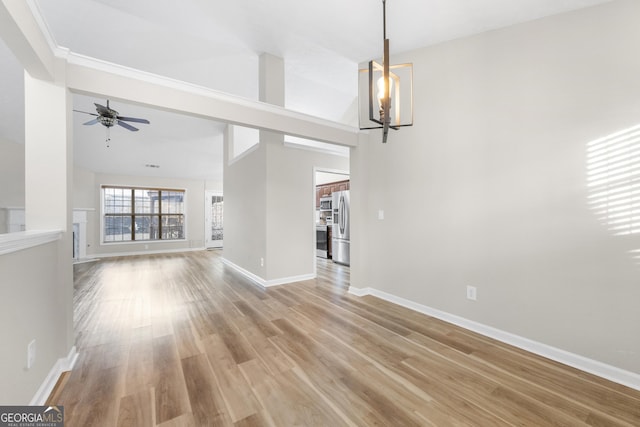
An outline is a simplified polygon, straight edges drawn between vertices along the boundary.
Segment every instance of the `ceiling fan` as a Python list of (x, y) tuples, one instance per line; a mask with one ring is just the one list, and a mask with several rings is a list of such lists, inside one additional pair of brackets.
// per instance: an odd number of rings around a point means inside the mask
[(107, 144), (110, 141), (109, 130), (115, 124), (131, 131), (138, 131), (139, 129), (125, 122), (132, 122), (148, 124), (151, 123), (146, 119), (120, 116), (118, 112), (109, 106), (109, 101), (108, 98), (106, 107), (97, 103), (94, 103), (98, 114), (77, 110), (73, 110), (73, 111), (95, 116), (95, 118), (83, 124), (84, 125), (93, 125), (99, 123), (107, 128)]

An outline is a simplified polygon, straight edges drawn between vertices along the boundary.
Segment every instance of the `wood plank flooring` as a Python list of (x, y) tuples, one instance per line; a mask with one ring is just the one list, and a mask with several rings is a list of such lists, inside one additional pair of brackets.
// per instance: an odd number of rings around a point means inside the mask
[(75, 318), (79, 361), (52, 396), (51, 404), (65, 405), (66, 426), (385, 426), (640, 426), (640, 393), (372, 297), (357, 298), (348, 294), (349, 268), (318, 259), (318, 279), (262, 290), (222, 263), (220, 251), (206, 251), (181, 254), (115, 258), (75, 266)]

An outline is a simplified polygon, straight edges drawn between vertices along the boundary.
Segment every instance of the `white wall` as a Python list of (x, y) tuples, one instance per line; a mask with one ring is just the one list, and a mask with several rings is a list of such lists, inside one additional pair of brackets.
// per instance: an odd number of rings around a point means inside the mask
[(7, 232), (6, 225), (6, 211), (1, 208), (12, 207), (24, 207), (25, 203), (25, 159), (24, 144), (20, 144), (0, 139), (0, 234)]
[(266, 279), (271, 280), (315, 274), (316, 247), (315, 242), (315, 193), (314, 178), (315, 168), (344, 171), (349, 172), (348, 158), (334, 155), (325, 154), (303, 149), (288, 147), (280, 144), (269, 144), (267, 198), (267, 247), (268, 259)]
[(225, 165), (223, 169), (224, 179), (224, 258), (238, 266), (260, 277), (266, 277), (266, 268), (259, 260), (266, 258), (266, 184), (267, 180), (266, 161), (266, 144), (260, 144), (254, 149), (233, 163), (229, 164), (229, 139), (225, 137), (224, 152)]
[[(0, 340), (3, 344), (0, 368), (0, 401), (4, 404), (26, 404), (35, 399), (42, 400), (40, 387), (50, 374), (55, 376), (59, 361), (68, 355), (74, 344), (73, 315), (73, 291), (71, 221), (72, 176), (71, 172), (72, 147), (69, 133), (70, 121), (69, 95), (63, 85), (35, 79), (25, 72), (25, 140), (22, 166), (24, 170), (24, 202), (27, 234), (16, 234), (24, 239), (39, 234), (34, 230), (48, 230), (59, 235), (59, 240), (0, 255), (0, 270), (1, 274), (0, 299), (4, 304), (0, 314)], [(35, 362), (31, 368), (27, 368), (27, 346), (33, 339), (36, 343)]]
[[(283, 136), (262, 131), (259, 148), (231, 164), (225, 164), (225, 236), (224, 257), (229, 261), (264, 280), (267, 284), (282, 281), (291, 281), (302, 276), (311, 276), (315, 274), (315, 201), (314, 168), (348, 171), (348, 158), (283, 146)], [(261, 257), (265, 262), (263, 267), (260, 263)]]
[(223, 189), (223, 182), (221, 181), (207, 180), (205, 183), (205, 189), (206, 191), (217, 192), (222, 193)]
[[(191, 180), (185, 180), (170, 178), (124, 176), (118, 175), (100, 174), (85, 170), (76, 168), (74, 183), (74, 208), (88, 208), (93, 210), (88, 212), (87, 237), (87, 256), (97, 256), (104, 255), (170, 251), (175, 251), (204, 248), (204, 203), (205, 185), (214, 190), (220, 188), (219, 183)], [(100, 207), (101, 185), (109, 185), (160, 188), (186, 189), (186, 239), (182, 241), (125, 243), (121, 244), (102, 244), (100, 238)]]
[[(178, 85), (160, 78), (154, 82), (144, 81), (149, 76), (133, 72), (124, 75), (118, 67), (113, 67), (112, 72), (102, 69), (103, 65), (85, 58), (72, 63), (55, 57), (44, 35), (40, 33), (29, 8), (18, 2), (11, 14), (2, 13), (10, 25), (2, 26), (4, 40), (12, 42), (10, 46), (26, 69), (25, 82), (25, 200), (28, 229), (54, 228), (62, 230), (59, 242), (0, 256), (0, 269), (2, 273), (1, 300), (10, 304), (0, 315), (0, 324), (16, 326), (0, 331), (3, 347), (0, 366), (0, 401), (4, 404), (24, 404), (28, 402), (56, 361), (70, 353), (74, 341), (72, 296), (73, 292), (71, 222), (75, 196), (83, 208), (94, 208), (99, 215), (99, 184), (182, 187), (188, 190), (188, 216), (187, 242), (154, 243), (153, 250), (179, 250), (204, 247), (204, 182), (95, 175), (90, 189), (83, 188), (73, 189), (73, 149), (72, 145), (70, 89), (87, 93), (103, 94), (152, 106), (240, 123), (247, 120), (250, 124), (348, 145), (356, 144), (357, 134), (348, 127), (252, 102), (205, 91), (194, 93), (191, 87)], [(94, 221), (93, 254), (142, 252), (143, 244), (99, 246), (99, 221)], [(39, 342), (36, 365), (25, 373), (26, 345), (33, 337)], [(83, 176), (92, 177), (86, 170)]]
[[(640, 374), (640, 268), (629, 251), (640, 248), (640, 235), (614, 236), (588, 205), (592, 191), (587, 185), (587, 143), (640, 123), (640, 25), (640, 2), (622, 0), (392, 57), (393, 63), (414, 62), (415, 126), (390, 133), (387, 145), (381, 144), (380, 132), (372, 132), (369, 143), (352, 150), (351, 169), (353, 234), (352, 284), (356, 289), (369, 287), (623, 369)], [(467, 285), (477, 286), (477, 302), (465, 299)], [(385, 220), (377, 220), (378, 209), (385, 209)]]
[[(229, 125), (225, 136), (224, 147), (225, 238), (224, 243), (224, 259), (247, 272), (264, 285), (287, 283), (315, 276), (315, 202), (314, 167), (345, 170), (349, 169), (347, 158), (284, 146), (284, 137), (282, 133), (259, 129), (259, 144), (237, 156), (235, 150), (237, 128)], [(260, 101), (284, 106), (285, 96), (284, 59), (265, 53), (260, 56)]]
[[(5, 405), (24, 405), (29, 403), (58, 359), (66, 355), (69, 349), (65, 328), (68, 313), (62, 308), (66, 306), (67, 283), (60, 281), (60, 254), (68, 255), (68, 250), (64, 250), (65, 241), (58, 241), (0, 256), (0, 270), (2, 274), (0, 290), (0, 301), (4, 301), (0, 313), (0, 340), (2, 347), (0, 354), (0, 404)], [(28, 344), (32, 339), (36, 339), (36, 361), (30, 370), (26, 369)]]

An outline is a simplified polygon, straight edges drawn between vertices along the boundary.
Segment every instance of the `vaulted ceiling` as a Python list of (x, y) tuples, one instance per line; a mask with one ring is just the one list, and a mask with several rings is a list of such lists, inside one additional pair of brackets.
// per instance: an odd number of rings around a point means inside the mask
[[(175, 2), (152, 0), (27, 0), (33, 2), (57, 44), (77, 53), (252, 99), (258, 99), (258, 56), (264, 52), (285, 58), (286, 108), (351, 125), (357, 126), (357, 63), (382, 55), (382, 2), (378, 0), (327, 0), (314, 2), (295, 0), (244, 0), (240, 1), (186, 0)], [(98, 172), (140, 175), (145, 174), (216, 180), (222, 177), (222, 124), (199, 118), (184, 116), (112, 100), (112, 107), (124, 115), (149, 118), (151, 125), (139, 125), (141, 131), (133, 133), (121, 128), (112, 128), (110, 148), (106, 147), (104, 126), (82, 126), (91, 117), (74, 112), (75, 160), (81, 166)], [(601, 0), (387, 0), (387, 32), (393, 52), (405, 51), (609, 1)], [(23, 140), (22, 69), (5, 45), (0, 42), (0, 65), (3, 77), (0, 82), (0, 138), (19, 142)], [(93, 112), (93, 102), (105, 103), (105, 99), (74, 94), (74, 109)], [(162, 165), (160, 169), (143, 168), (149, 163)]]

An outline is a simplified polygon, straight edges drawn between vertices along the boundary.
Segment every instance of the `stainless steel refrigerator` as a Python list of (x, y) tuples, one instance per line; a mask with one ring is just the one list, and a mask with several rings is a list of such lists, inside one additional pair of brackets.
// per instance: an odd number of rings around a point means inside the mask
[(350, 265), (350, 210), (349, 205), (350, 199), (349, 190), (332, 193), (333, 222), (332, 229), (332, 258), (334, 262), (346, 265)]

